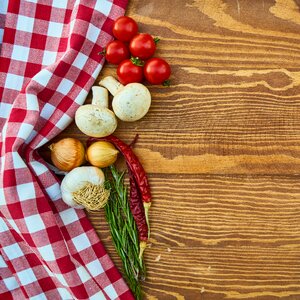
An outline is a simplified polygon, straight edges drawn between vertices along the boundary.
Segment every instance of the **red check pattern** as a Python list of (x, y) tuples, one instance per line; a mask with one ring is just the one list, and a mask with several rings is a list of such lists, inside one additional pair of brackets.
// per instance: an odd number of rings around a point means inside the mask
[(111, 29), (114, 19), (123, 14), (128, 0), (1, 0), (0, 11), (0, 43), (1, 47), (0, 64), (0, 149), (1, 153), (0, 174), (0, 299), (134, 299), (131, 293), (107, 254), (84, 212), (66, 206), (61, 199), (59, 183), (46, 164), (39, 156), (36, 150), (62, 131), (72, 122), (76, 109), (84, 102), (89, 90), (101, 70), (103, 62), (98, 54), (112, 38)]

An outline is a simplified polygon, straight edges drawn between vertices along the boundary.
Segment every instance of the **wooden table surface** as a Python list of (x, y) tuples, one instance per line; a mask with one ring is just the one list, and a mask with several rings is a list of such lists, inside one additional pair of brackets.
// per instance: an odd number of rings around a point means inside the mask
[[(153, 194), (153, 205), (150, 215), (152, 227), (151, 247), (145, 253), (148, 272), (148, 278), (144, 285), (145, 299), (186, 299), (190, 300), (243, 299), (300, 299), (300, 76), (300, 1), (284, 0), (175, 0), (171, 1), (147, 0), (131, 0), (126, 13), (139, 23), (140, 30), (161, 38), (157, 54), (170, 62), (173, 74), (171, 87), (149, 87), (153, 97), (153, 103), (147, 117), (135, 123), (120, 123), (116, 135), (129, 143), (138, 132), (140, 137), (135, 149), (149, 175)], [(110, 254), (119, 267), (121, 263), (116, 256), (108, 231), (103, 212), (90, 214), (90, 218)], [(60, 136), (75, 136), (86, 139), (72, 126)], [(106, 65), (100, 75), (115, 75), (115, 67)]]

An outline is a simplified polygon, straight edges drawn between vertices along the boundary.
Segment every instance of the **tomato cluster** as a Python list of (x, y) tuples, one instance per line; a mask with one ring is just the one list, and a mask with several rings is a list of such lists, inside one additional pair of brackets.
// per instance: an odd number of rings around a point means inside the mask
[(116, 39), (108, 44), (105, 50), (100, 53), (104, 55), (108, 63), (118, 65), (117, 72), (118, 80), (125, 85), (134, 82), (141, 82), (145, 79), (152, 84), (167, 84), (171, 73), (170, 65), (163, 59), (155, 57), (152, 57), (156, 50), (156, 43), (160, 40), (152, 37), (149, 33), (138, 33), (138, 24), (131, 18), (126, 16), (122, 16), (115, 21), (113, 27), (113, 34)]

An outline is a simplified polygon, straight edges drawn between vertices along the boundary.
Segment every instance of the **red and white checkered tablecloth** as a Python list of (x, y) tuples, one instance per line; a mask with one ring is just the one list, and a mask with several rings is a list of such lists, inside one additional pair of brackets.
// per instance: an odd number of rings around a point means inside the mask
[(84, 102), (90, 88), (101, 70), (103, 62), (98, 54), (112, 38), (111, 31), (113, 20), (123, 14), (128, 0), (2, 0), (0, 6), (0, 43), (1, 47), (0, 64), (0, 149), (1, 153), (0, 172), (0, 299), (54, 299), (134, 299), (116, 268), (113, 264), (83, 211), (67, 207), (61, 199), (59, 183), (36, 151), (70, 124), (79, 105)]

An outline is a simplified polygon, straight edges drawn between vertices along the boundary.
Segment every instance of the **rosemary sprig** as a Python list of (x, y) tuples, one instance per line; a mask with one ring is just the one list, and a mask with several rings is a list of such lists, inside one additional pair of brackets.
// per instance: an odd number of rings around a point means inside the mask
[(129, 286), (137, 300), (142, 299), (141, 281), (145, 279), (145, 267), (144, 262), (139, 259), (139, 244), (137, 228), (133, 217), (131, 213), (128, 198), (127, 189), (124, 183), (124, 172), (120, 173), (114, 166), (111, 166), (106, 169), (106, 188), (110, 190), (110, 196), (105, 208), (106, 219), (109, 225), (112, 238), (115, 248), (123, 263), (123, 274)]

